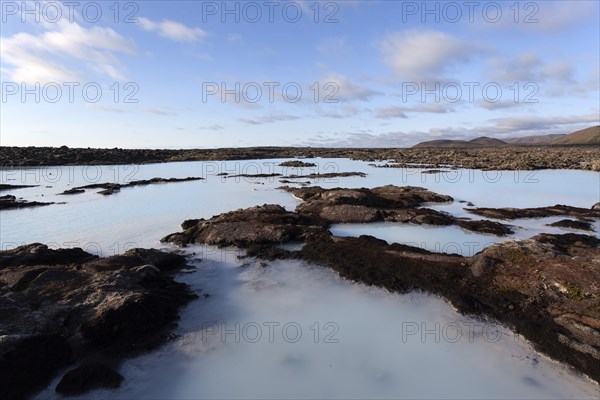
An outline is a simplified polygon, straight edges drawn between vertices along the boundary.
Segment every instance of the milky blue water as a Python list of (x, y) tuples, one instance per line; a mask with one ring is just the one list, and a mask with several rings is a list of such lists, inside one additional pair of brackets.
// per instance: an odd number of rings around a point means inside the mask
[[(119, 370), (127, 378), (123, 387), (115, 391), (96, 391), (81, 398), (95, 399), (294, 398), (598, 398), (598, 385), (535, 352), (524, 340), (503, 327), (459, 315), (443, 300), (423, 293), (400, 295), (346, 281), (327, 269), (297, 261), (281, 261), (264, 264), (251, 259), (238, 259), (239, 250), (194, 246), (186, 250), (192, 256), (193, 268), (177, 278), (190, 284), (201, 296), (182, 311), (177, 340), (154, 352), (125, 362)], [(589, 207), (600, 199), (600, 173), (573, 171), (504, 172), (500, 174), (461, 170), (460, 176), (422, 175), (418, 169), (378, 169), (359, 161), (312, 159), (320, 166), (301, 170), (275, 167), (282, 160), (172, 163), (138, 166), (70, 167), (0, 171), (0, 183), (41, 185), (37, 187), (6, 192), (29, 200), (67, 202), (42, 208), (0, 211), (0, 240), (3, 249), (36, 241), (64, 247), (79, 246), (104, 257), (134, 247), (173, 248), (158, 242), (160, 238), (179, 229), (179, 224), (187, 218), (203, 218), (234, 209), (275, 202), (292, 211), (299, 201), (280, 189), (278, 179), (221, 178), (217, 173), (300, 173), (348, 171), (365, 171), (369, 176), (320, 180), (317, 184), (324, 187), (372, 187), (388, 184), (422, 186), (457, 199), (453, 204), (432, 206), (459, 216), (478, 218), (465, 212), (462, 200), (486, 207), (529, 207), (562, 204)], [(338, 235), (371, 234), (391, 242), (408, 243), (432, 250), (471, 255), (499, 238), (470, 233), (456, 227), (438, 228), (396, 224), (379, 223), (363, 225), (336, 225), (331, 230)], [(205, 177), (206, 181), (165, 184), (122, 189), (120, 193), (105, 198), (92, 189), (83, 195), (57, 196), (62, 190), (89, 183), (189, 176)], [(568, 232), (543, 226), (554, 219), (505, 221), (516, 226), (517, 234), (506, 239), (530, 237), (540, 231)], [(37, 398), (54, 398), (54, 383)]]

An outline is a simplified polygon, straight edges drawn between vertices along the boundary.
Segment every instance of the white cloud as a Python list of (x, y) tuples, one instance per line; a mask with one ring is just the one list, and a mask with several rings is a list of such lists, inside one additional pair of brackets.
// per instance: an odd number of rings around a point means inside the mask
[(249, 125), (261, 125), (266, 124), (283, 121), (287, 121), (296, 120), (300, 119), (300, 117), (292, 115), (282, 114), (277, 115), (273, 114), (272, 115), (268, 115), (260, 117), (253, 119), (248, 119), (242, 118), (238, 121), (243, 122)]
[(205, 130), (220, 131), (225, 129), (226, 128), (222, 125), (218, 124), (212, 124), (214, 125), (206, 126), (202, 126), (198, 128), (201, 130)]
[(407, 30), (409, 31), (389, 33), (382, 41), (380, 47), (385, 63), (392, 67), (396, 73), (404, 79), (410, 79), (420, 81), (424, 80), (441, 79), (441, 75), (448, 72), (453, 65), (467, 61), (471, 55), (477, 51), (474, 47), (455, 38), (445, 33), (436, 31), (425, 31)]
[[(330, 95), (332, 100), (346, 101), (359, 100), (365, 101), (370, 99), (372, 97), (380, 94), (380, 93), (363, 86), (361, 86), (353, 82), (348, 78), (346, 76), (334, 73), (330, 73), (323, 77), (321, 81), (322, 93), (321, 93), (323, 97)], [(326, 84), (333, 84), (333, 87), (325, 88)], [(338, 91), (335, 94), (334, 91)]]
[(320, 116), (328, 118), (343, 119), (352, 117), (358, 115), (362, 110), (350, 104), (344, 104), (339, 107), (335, 107), (334, 109), (330, 109), (326, 111), (321, 110), (317, 111)]
[[(575, 93), (583, 93), (588, 91), (592, 91), (596, 88), (592, 80), (588, 79), (583, 82), (578, 82), (576, 78), (576, 71), (574, 65), (568, 60), (564, 59), (560, 59), (549, 61), (544, 61), (536, 53), (524, 53), (513, 58), (497, 57), (489, 59), (487, 63), (486, 75), (489, 79), (509, 85), (518, 82), (522, 87), (529, 83), (536, 84), (542, 90), (542, 94), (550, 96), (560, 96)], [(592, 76), (597, 76), (597, 70)]]
[(242, 37), (240, 34), (234, 33), (228, 34), (226, 39), (228, 43), (233, 44), (241, 43), (242, 41)]
[[(526, 103), (515, 102), (514, 100), (502, 100), (497, 102), (487, 101), (484, 99), (480, 99), (475, 103), (480, 107), (490, 111), (494, 111), (506, 109), (513, 108), (521, 106), (528, 104)], [(533, 104), (535, 103), (530, 103)]]
[(166, 116), (167, 115), (174, 115), (176, 114), (169, 109), (151, 107), (147, 107), (141, 110), (144, 112), (156, 115)]
[(37, 35), (23, 32), (7, 37), (0, 37), (0, 50), (4, 71), (8, 73), (9, 79), (19, 82), (60, 82), (81, 80), (84, 74), (72, 62), (84, 63), (88, 68), (117, 80), (123, 80), (125, 76), (124, 68), (115, 54), (120, 53), (130, 55), (136, 54), (133, 42), (123, 37), (112, 29), (98, 27), (86, 28), (74, 22), (66, 23), (48, 24), (43, 26), (51, 29)]
[(393, 106), (395, 105), (375, 109), (375, 116), (381, 119), (404, 118), (408, 118), (407, 113), (433, 113), (440, 114), (454, 111), (454, 106), (450, 104), (438, 103), (424, 103), (416, 106), (410, 107)]
[(532, 28), (544, 31), (555, 31), (573, 26), (581, 24), (585, 20), (591, 17), (597, 22), (598, 12), (598, 6), (597, 2), (591, 1), (554, 1), (536, 2), (539, 6), (539, 14), (534, 17), (540, 22), (532, 24)]
[(317, 46), (318, 52), (324, 55), (329, 56), (333, 56), (338, 57), (343, 55), (346, 51), (346, 37), (333, 37), (321, 40)]
[(533, 71), (541, 66), (541, 60), (535, 53), (525, 53), (511, 59), (500, 57), (495, 57), (488, 60), (488, 75), (494, 79), (505, 82), (520, 81), (535, 81), (537, 78), (537, 74)]
[(140, 16), (138, 19), (141, 26), (145, 30), (158, 33), (161, 36), (175, 41), (184, 42), (192, 42), (204, 39), (209, 34), (200, 28), (191, 28), (181, 23), (170, 20), (165, 20), (161, 22), (156, 22)]

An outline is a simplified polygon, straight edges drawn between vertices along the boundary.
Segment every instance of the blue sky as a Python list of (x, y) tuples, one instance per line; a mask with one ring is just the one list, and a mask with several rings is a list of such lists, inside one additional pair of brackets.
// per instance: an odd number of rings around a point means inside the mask
[(483, 135), (500, 138), (568, 132), (598, 124), (600, 107), (599, 70), (600, 9), (597, 1), (567, 1), (513, 2), (309, 1), (203, 2), (199, 1), (85, 2), (2, 2), (1, 64), (2, 92), (0, 145), (152, 148), (202, 148), (271, 145), (298, 146), (406, 146), (437, 138), (470, 138)]

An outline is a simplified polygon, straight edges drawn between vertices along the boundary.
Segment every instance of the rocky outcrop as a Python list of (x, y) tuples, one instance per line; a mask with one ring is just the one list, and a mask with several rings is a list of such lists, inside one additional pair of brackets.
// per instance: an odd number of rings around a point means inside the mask
[(65, 396), (75, 396), (84, 394), (95, 389), (106, 388), (104, 389), (118, 388), (124, 380), (122, 376), (109, 367), (103, 364), (94, 363), (80, 366), (66, 373), (57, 385), (56, 392)]
[(279, 166), (284, 167), (301, 168), (316, 167), (317, 165), (318, 164), (307, 162), (306, 162), (299, 160), (289, 160), (291, 161), (286, 161), (279, 164)]
[(60, 369), (72, 364), (81, 364), (61, 381), (59, 392), (66, 394), (77, 394), (87, 389), (99, 387), (112, 387), (120, 382), (112, 368), (124, 357), (153, 349), (168, 339), (170, 326), (178, 319), (178, 309), (195, 297), (185, 284), (174, 281), (170, 273), (185, 265), (185, 257), (156, 250), (134, 249), (121, 255), (105, 258), (98, 258), (79, 249), (52, 250), (39, 243), (0, 252), (0, 367), (0, 399), (22, 399), (44, 387)]
[[(471, 266), (472, 271), (487, 283), (490, 293), (506, 293), (517, 299), (504, 317), (500, 313), (499, 319), (509, 321), (509, 326), (514, 327), (546, 353), (557, 359), (567, 361), (596, 380), (600, 380), (600, 289), (597, 284), (600, 280), (600, 241), (592, 236), (572, 234), (559, 235), (541, 234), (531, 239), (517, 242), (511, 241), (493, 245), (474, 257)], [(491, 260), (491, 265), (478, 273), (473, 269), (484, 260)]]
[(86, 189), (104, 189), (96, 193), (104, 195), (110, 195), (120, 191), (123, 188), (135, 187), (140, 186), (145, 186), (155, 184), (182, 182), (202, 180), (205, 179), (198, 177), (176, 178), (161, 178), (158, 177), (146, 180), (137, 180), (122, 184), (105, 182), (107, 183), (92, 184), (76, 187), (65, 191), (59, 194), (63, 195), (84, 193)]
[(319, 187), (297, 188), (284, 187), (295, 196), (305, 201), (297, 206), (296, 212), (289, 212), (279, 205), (265, 205), (226, 213), (207, 219), (185, 221), (182, 225), (183, 231), (166, 236), (162, 241), (184, 245), (192, 243), (200, 243), (224, 246), (235, 246), (246, 247), (250, 244), (261, 244), (284, 243), (296, 240), (303, 240), (312, 234), (325, 232), (332, 223), (363, 223), (381, 221), (435, 225), (441, 226), (456, 224), (468, 230), (499, 235), (511, 234), (513, 230), (497, 222), (459, 220), (448, 214), (419, 206), (427, 202), (445, 202), (452, 201), (451, 197), (437, 194), (422, 188), (408, 187), (397, 187), (392, 185), (371, 189), (324, 189)]
[(26, 188), (37, 187), (37, 185), (20, 185), (4, 184), (0, 184), (0, 191), (14, 190), (19, 189)]
[(592, 227), (591, 222), (583, 220), (577, 220), (579, 221), (568, 219), (564, 219), (547, 225), (548, 226), (564, 228), (571, 229), (589, 231), (593, 231)]
[(547, 207), (531, 208), (470, 208), (466, 209), (468, 212), (488, 218), (512, 220), (510, 219), (541, 218), (555, 216), (570, 216), (582, 218), (600, 218), (600, 210), (594, 209), (589, 209), (564, 205), (556, 205)]
[(85, 193), (85, 189), (74, 188), (63, 191), (62, 193), (59, 193), (59, 195), (69, 195), (80, 194)]
[(338, 172), (334, 173), (313, 173), (305, 175), (293, 175), (283, 176), (283, 178), (288, 179), (328, 179), (340, 177), (366, 177), (368, 174), (361, 172)]
[(575, 169), (600, 171), (600, 161), (597, 146), (506, 146), (495, 148), (427, 148), (413, 149), (391, 148), (330, 148), (266, 147), (174, 150), (69, 148), (65, 146), (57, 148), (43, 147), (16, 147), (0, 146), (0, 166), (71, 165), (103, 165), (190, 161), (252, 160), (301, 157), (308, 158), (347, 158), (372, 162), (379, 162), (383, 160), (394, 160), (380, 166), (384, 167), (414, 169), (426, 159), (428, 164), (425, 168), (447, 169), (449, 165), (473, 169), (497, 170)]
[(50, 202), (45, 202), (29, 201), (21, 199), (17, 199), (14, 195), (5, 195), (0, 197), (0, 210), (14, 209), (27, 208), (50, 205), (56, 203)]
[[(336, 237), (326, 230), (331, 218), (338, 220), (351, 217), (366, 222), (379, 217), (381, 212), (397, 207), (413, 207), (431, 199), (448, 199), (422, 189), (404, 189), (386, 187), (374, 189), (339, 189), (325, 190), (320, 188), (288, 189), (306, 202), (299, 205), (296, 213), (287, 212), (281, 206), (267, 205), (223, 214), (207, 220), (191, 220), (184, 223), (184, 232), (168, 236), (164, 240), (183, 244), (195, 242), (238, 246), (246, 249), (248, 255), (269, 260), (290, 258), (301, 259), (331, 268), (347, 279), (381, 287), (398, 292), (421, 290), (443, 296), (462, 313), (495, 319), (526, 337), (540, 350), (558, 360), (568, 363), (596, 380), (600, 380), (600, 289), (597, 284), (600, 280), (600, 240), (588, 235), (554, 235), (542, 234), (528, 240), (503, 242), (489, 247), (472, 257), (435, 253), (411, 246), (392, 244), (369, 236), (351, 237)], [(278, 247), (279, 242), (303, 241), (302, 250), (290, 251)], [(496, 229), (487, 221), (457, 221), (480, 225), (479, 230)]]
[(165, 242), (171, 242), (181, 245), (192, 243), (203, 243), (224, 246), (236, 246), (245, 247), (252, 244), (277, 244), (302, 239), (314, 231), (323, 231), (326, 225), (325, 221), (317, 217), (301, 215), (287, 211), (279, 205), (264, 205), (248, 209), (233, 211), (216, 216), (208, 220), (203, 219), (187, 221), (182, 224), (184, 231), (180, 233), (174, 233), (161, 240)]
[(456, 224), (462, 228), (471, 231), (499, 236), (505, 236), (514, 233), (512, 229), (507, 226), (495, 221), (483, 220), (468, 220), (460, 219), (456, 220)]
[(323, 189), (319, 187), (295, 188), (283, 188), (304, 201), (297, 208), (297, 213), (317, 215), (330, 223), (364, 223), (378, 221), (421, 224), (443, 226), (456, 224), (464, 229), (477, 232), (502, 236), (514, 233), (510, 228), (498, 222), (486, 221), (472, 221), (464, 219), (457, 219), (446, 213), (423, 207), (426, 203), (448, 203), (453, 201), (452, 197), (435, 193), (423, 188), (415, 187), (401, 187), (390, 185), (371, 189)]

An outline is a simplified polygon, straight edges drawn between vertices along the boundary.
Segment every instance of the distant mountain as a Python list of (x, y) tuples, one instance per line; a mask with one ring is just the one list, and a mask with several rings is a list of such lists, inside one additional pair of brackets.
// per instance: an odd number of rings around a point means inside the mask
[(553, 145), (574, 145), (593, 144), (600, 145), (600, 125), (593, 127), (577, 131), (555, 140), (550, 143)]
[(493, 138), (485, 137), (479, 137), (468, 141), (462, 140), (434, 140), (430, 141), (422, 142), (412, 147), (414, 148), (441, 147), (449, 148), (458, 147), (495, 147), (507, 145), (507, 143), (501, 140)]
[(561, 134), (550, 134), (546, 135), (542, 135), (530, 136), (514, 138), (509, 138), (501, 139), (505, 142), (511, 144), (520, 144), (524, 145), (541, 144), (551, 144), (553, 141), (566, 136), (567, 135)]
[(593, 144), (600, 145), (600, 126), (593, 127), (577, 131), (567, 135), (559, 134), (554, 134), (530, 136), (515, 138), (509, 138), (501, 140), (487, 137), (480, 137), (470, 140), (453, 140), (445, 139), (426, 141), (413, 146), (413, 148), (442, 147), (442, 148), (475, 147), (495, 147), (507, 145), (589, 145)]

